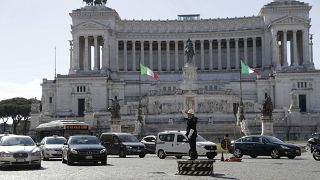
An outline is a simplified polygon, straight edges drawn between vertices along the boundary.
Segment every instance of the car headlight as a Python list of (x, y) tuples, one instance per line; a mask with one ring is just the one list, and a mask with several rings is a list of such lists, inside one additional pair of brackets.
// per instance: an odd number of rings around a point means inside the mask
[(48, 148), (44, 148), (44, 150), (49, 151), (53, 149)]
[(100, 152), (100, 154), (102, 154), (106, 152), (106, 149), (102, 149)]
[(132, 149), (132, 147), (130, 146), (126, 146), (126, 149)]
[(72, 149), (69, 151), (73, 154), (78, 154), (78, 151), (74, 149)]
[(0, 157), (9, 157), (13, 154), (11, 152), (7, 152), (3, 151), (1, 152), (0, 153)]
[(279, 146), (283, 149), (288, 149), (286, 150), (291, 149), (289, 147), (282, 145)]
[(203, 144), (195, 144), (199, 147), (204, 148), (206, 146)]
[(41, 151), (37, 149), (31, 152), (33, 153), (30, 155), (35, 156), (40, 156), (41, 155)]

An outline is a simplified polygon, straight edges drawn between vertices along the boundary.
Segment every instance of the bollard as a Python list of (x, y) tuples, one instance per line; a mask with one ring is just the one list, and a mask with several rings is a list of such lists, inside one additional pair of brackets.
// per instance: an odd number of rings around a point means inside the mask
[(213, 163), (216, 161), (214, 160), (189, 160), (185, 161), (177, 161), (178, 165), (178, 175), (182, 175), (199, 176), (210, 176), (214, 174), (213, 167)]

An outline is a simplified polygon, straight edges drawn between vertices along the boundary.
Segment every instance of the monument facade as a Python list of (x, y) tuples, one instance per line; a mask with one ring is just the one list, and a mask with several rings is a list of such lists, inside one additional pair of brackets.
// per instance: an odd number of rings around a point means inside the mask
[[(244, 111), (251, 133), (261, 134), (261, 107), (266, 97), (270, 97), (273, 103), (273, 114), (274, 134), (280, 137), (292, 139), (304, 138), (312, 132), (320, 129), (320, 91), (320, 71), (314, 68), (312, 53), (312, 43), (309, 32), (311, 24), (309, 13), (312, 7), (308, 3), (292, 0), (274, 0), (262, 8), (258, 15), (250, 17), (215, 19), (200, 19), (198, 15), (181, 15), (175, 20), (122, 20), (115, 9), (107, 7), (106, 1), (96, 4), (88, 4), (69, 13), (72, 19), (70, 49), (70, 68), (67, 74), (57, 76), (55, 80), (42, 79), (42, 111), (38, 117), (33, 114), (32, 126), (59, 118), (71, 118), (86, 121), (91, 127), (92, 131), (101, 132), (110, 131), (110, 122), (113, 115), (108, 110), (111, 105), (109, 99), (116, 96), (120, 99), (121, 130), (133, 132), (139, 104), (139, 62), (159, 73), (159, 81), (155, 81), (147, 76), (141, 77), (141, 101), (146, 133), (155, 133), (159, 131), (173, 129), (183, 129), (183, 117), (181, 112), (186, 108), (193, 108), (199, 120), (199, 134), (211, 136), (222, 136), (226, 133), (232, 134), (236, 120), (233, 115), (233, 105), (240, 102), (239, 73), (241, 60), (261, 73), (259, 77), (254, 74), (242, 76)], [(194, 51), (190, 60), (185, 54), (186, 44), (192, 45)], [(169, 127), (167, 121), (171, 118), (173, 123)]]

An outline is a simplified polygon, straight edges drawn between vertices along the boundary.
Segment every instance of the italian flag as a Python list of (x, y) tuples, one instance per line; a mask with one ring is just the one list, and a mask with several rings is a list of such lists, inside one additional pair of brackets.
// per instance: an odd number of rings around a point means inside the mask
[(241, 73), (244, 74), (248, 74), (255, 73), (259, 74), (259, 73), (256, 69), (252, 68), (251, 68), (247, 65), (241, 60)]
[(155, 79), (153, 80), (158, 80), (159, 78), (157, 73), (152, 71), (152, 70), (142, 64), (140, 64), (140, 69), (141, 75), (146, 75), (151, 76)]

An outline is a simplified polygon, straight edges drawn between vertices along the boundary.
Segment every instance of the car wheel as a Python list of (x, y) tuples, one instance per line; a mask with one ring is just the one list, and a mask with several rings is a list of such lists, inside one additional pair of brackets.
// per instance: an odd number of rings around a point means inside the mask
[(70, 158), (67, 157), (67, 165), (73, 165), (73, 163), (70, 159)]
[(157, 156), (161, 159), (165, 159), (166, 155), (164, 151), (163, 150), (159, 150), (157, 155), (159, 155)]
[(107, 159), (103, 159), (105, 160), (101, 160), (101, 165), (106, 165), (107, 163)]
[(47, 159), (42, 151), (42, 153), (42, 157), (43, 161), (46, 161), (50, 159), (48, 157)]
[(62, 155), (62, 164), (66, 164), (66, 161)]
[(215, 155), (213, 154), (207, 154), (207, 158), (210, 159), (214, 159)]
[[(198, 158), (198, 155), (197, 152), (193, 158), (196, 159)], [(192, 158), (191, 153), (191, 149), (189, 152), (189, 157)]]
[(259, 156), (255, 155), (250, 155), (251, 158), (257, 158)]
[(140, 154), (139, 156), (140, 158), (144, 158), (145, 156), (144, 152), (143, 154)]
[(273, 149), (272, 151), (271, 149), (271, 154), (270, 152), (271, 158), (275, 159), (279, 159), (280, 157), (279, 151), (277, 149)]
[(126, 158), (126, 154), (125, 154), (124, 150), (120, 150), (119, 155), (120, 158)]
[(234, 156), (237, 158), (242, 158), (243, 155), (240, 149), (238, 148), (237, 147), (234, 151)]
[(177, 159), (181, 159), (183, 157), (181, 156), (176, 156)]
[(290, 159), (293, 159), (297, 156), (293, 155), (288, 155), (289, 160)]
[(320, 152), (319, 151), (315, 151), (314, 153), (313, 151), (313, 157), (316, 161), (320, 161)]
[(41, 163), (36, 165), (35, 164), (35, 169), (41, 169)]

